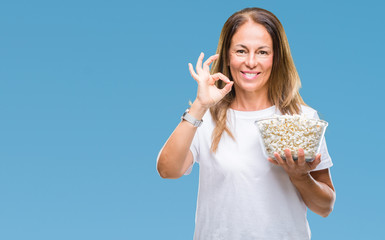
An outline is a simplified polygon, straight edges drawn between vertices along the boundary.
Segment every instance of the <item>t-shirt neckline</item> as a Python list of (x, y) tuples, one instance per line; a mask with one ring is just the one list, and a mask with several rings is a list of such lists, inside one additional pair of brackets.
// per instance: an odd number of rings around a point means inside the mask
[(276, 108), (274, 104), (273, 106), (263, 109), (255, 111), (243, 111), (235, 110), (231, 108), (229, 108), (229, 111), (233, 113), (236, 117), (245, 118), (253, 118), (258, 117), (264, 115), (276, 113)]

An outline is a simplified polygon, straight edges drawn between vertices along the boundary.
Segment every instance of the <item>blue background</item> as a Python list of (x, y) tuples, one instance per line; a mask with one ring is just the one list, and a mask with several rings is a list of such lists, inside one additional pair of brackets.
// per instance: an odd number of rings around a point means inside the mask
[(21, 239), (193, 239), (199, 167), (195, 166), (191, 175), (175, 180), (160, 179), (155, 167), (158, 152), (180, 120), (180, 116), (196, 95), (196, 83), (189, 75), (187, 64), (195, 61), (202, 50), (207, 55), (214, 54), (221, 29), (226, 20), (232, 13), (245, 7), (258, 6), (272, 11), (283, 23), (303, 86), (301, 93), (305, 101), (320, 112), (320, 117), (330, 123), (325, 135), (334, 164), (331, 170), (337, 193), (337, 201), (333, 212), (327, 219), (309, 212), (308, 216), (314, 239), (378, 239), (383, 235), (385, 207), (384, 140), (384, 78), (385, 32), (384, 2), (379, 0), (353, 1), (287, 1), (283, 0), (239, 1), (106, 1), (24, 1), (16, 0), (0, 2), (0, 239), (8, 240)]

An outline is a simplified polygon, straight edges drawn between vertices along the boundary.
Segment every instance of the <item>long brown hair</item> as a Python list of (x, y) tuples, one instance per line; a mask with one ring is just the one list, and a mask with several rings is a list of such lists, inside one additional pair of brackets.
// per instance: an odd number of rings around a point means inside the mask
[[(221, 32), (216, 53), (219, 54), (219, 58), (214, 62), (211, 69), (211, 73), (221, 72), (233, 81), (228, 63), (229, 61), (229, 51), (232, 38), (241, 25), (251, 20), (258, 24), (263, 25), (271, 36), (273, 44), (273, 64), (270, 76), (268, 82), (268, 99), (284, 114), (296, 114), (300, 113), (300, 105), (306, 105), (299, 93), (301, 85), (300, 79), (294, 64), (291, 54), (290, 49), (286, 35), (282, 25), (276, 16), (272, 13), (264, 9), (258, 8), (247, 8), (233, 14), (225, 23)], [(227, 126), (227, 111), (231, 104), (235, 98), (235, 89), (233, 87), (230, 93), (225, 96), (222, 100), (209, 109), (216, 125), (212, 135), (212, 140), (211, 151), (216, 152), (222, 135), (225, 131), (233, 140), (234, 137)], [(216, 81), (217, 88), (223, 88), (225, 84), (221, 81)]]

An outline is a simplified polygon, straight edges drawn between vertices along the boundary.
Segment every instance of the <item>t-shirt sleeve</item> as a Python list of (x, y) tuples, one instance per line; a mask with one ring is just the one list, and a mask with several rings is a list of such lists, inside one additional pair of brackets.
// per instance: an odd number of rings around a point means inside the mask
[(184, 174), (185, 175), (189, 175), (191, 173), (193, 166), (195, 162), (198, 162), (199, 152), (199, 132), (200, 128), (198, 128), (194, 136), (192, 143), (190, 147), (190, 150), (193, 156), (193, 162), (190, 166), (186, 171)]
[[(325, 137), (323, 137), (322, 141), (321, 139), (321, 144), (319, 153), (321, 154), (321, 160), (320, 164), (312, 171), (316, 171), (326, 169), (331, 167), (332, 166), (333, 166), (332, 160), (328, 152), (326, 141)], [(314, 117), (315, 119), (319, 119), (319, 117), (316, 111), (315, 110)]]

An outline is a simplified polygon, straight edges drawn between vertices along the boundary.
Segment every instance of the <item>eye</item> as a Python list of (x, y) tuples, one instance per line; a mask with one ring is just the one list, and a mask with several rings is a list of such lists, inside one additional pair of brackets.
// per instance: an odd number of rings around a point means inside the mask
[(261, 50), (263, 51), (259, 51), (258, 54), (263, 55), (268, 55), (268, 53), (269, 52), (265, 51)]
[(236, 54), (241, 55), (245, 54), (247, 52), (245, 50), (239, 49), (241, 50), (236, 50)]

